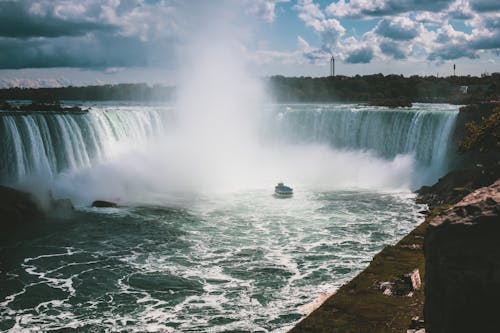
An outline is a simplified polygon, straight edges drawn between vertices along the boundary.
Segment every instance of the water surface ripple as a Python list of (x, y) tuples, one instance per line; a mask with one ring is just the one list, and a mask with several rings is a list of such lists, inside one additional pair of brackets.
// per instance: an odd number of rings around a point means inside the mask
[(189, 210), (176, 208), (146, 207), (107, 209), (103, 210), (80, 208), (73, 220), (50, 220), (33, 229), (9, 236), (0, 249), (0, 332), (34, 332), (58, 330), (84, 332), (284, 332), (301, 318), (300, 307), (337, 288), (367, 266), (373, 255), (386, 244), (394, 243), (421, 220), (410, 193), (349, 190), (321, 192), (297, 188), (293, 199), (274, 199), (269, 190), (242, 191), (202, 198)]

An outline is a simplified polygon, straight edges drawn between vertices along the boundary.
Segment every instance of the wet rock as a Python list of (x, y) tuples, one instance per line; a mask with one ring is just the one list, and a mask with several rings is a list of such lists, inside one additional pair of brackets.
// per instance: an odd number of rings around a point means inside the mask
[(426, 266), (424, 311), (426, 331), (431, 333), (436, 332), (489, 332), (498, 331), (498, 307), (494, 306), (500, 298), (500, 180), (497, 180), (493, 185), (476, 190), (454, 206), (432, 219), (426, 232), (424, 247)]
[(19, 191), (9, 187), (0, 186), (0, 227), (12, 227), (21, 225), (32, 222), (43, 215), (42, 211), (29, 193)]
[(91, 206), (93, 207), (102, 208), (118, 207), (117, 203), (109, 201), (101, 200), (97, 200), (93, 202)]

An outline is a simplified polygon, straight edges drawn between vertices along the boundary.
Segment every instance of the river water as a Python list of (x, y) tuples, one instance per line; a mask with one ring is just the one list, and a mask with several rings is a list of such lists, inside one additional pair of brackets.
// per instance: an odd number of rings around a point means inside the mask
[[(304, 316), (308, 304), (332, 292), (367, 266), (373, 256), (386, 245), (395, 243), (423, 219), (418, 212), (422, 207), (414, 203), (411, 189), (434, 180), (446, 170), (449, 156), (449, 139), (458, 109), (448, 105), (417, 105), (411, 109), (391, 110), (344, 104), (316, 105), (304, 104), (267, 106), (266, 126), (258, 127), (257, 140), (243, 127), (235, 126), (240, 137), (222, 127), (218, 131), (237, 139), (227, 140), (200, 125), (177, 132), (173, 124), (179, 120), (171, 106), (106, 103), (86, 104), (92, 110), (86, 115), (54, 115), (0, 116), (0, 127), (3, 145), (0, 151), (3, 160), (1, 174), (4, 183), (34, 192), (43, 203), (49, 189), (55, 198), (71, 198), (77, 209), (72, 213), (50, 214), (33, 226), (0, 236), (0, 330), (8, 332), (72, 331), (81, 332), (284, 332)], [(294, 188), (294, 197), (287, 199), (273, 198), (273, 186), (282, 180)], [(117, 200), (121, 207), (100, 209), (89, 207), (93, 199)]]

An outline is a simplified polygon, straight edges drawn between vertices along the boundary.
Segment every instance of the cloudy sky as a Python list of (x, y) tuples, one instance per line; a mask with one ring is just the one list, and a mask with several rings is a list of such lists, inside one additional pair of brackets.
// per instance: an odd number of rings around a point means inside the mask
[(336, 59), (337, 74), (348, 75), (378, 73), (412, 75), (450, 75), (454, 63), (460, 75), (479, 75), (485, 72), (500, 72), (500, 0), (492, 0), (239, 0), (64, 0), (10, 1), (0, 0), (0, 86), (48, 86), (127, 82), (175, 84), (184, 58), (184, 52), (193, 41), (203, 39), (205, 47), (216, 47), (222, 39), (239, 48), (247, 66), (259, 76), (279, 74), (289, 76), (323, 76), (328, 74), (328, 60), (333, 55)]

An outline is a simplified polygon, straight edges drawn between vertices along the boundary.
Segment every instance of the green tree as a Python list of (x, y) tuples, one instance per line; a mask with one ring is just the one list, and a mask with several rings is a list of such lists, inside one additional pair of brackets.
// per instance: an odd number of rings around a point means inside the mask
[(487, 153), (488, 152), (500, 152), (500, 106), (497, 106), (488, 117), (484, 117), (480, 123), (472, 122), (466, 124), (466, 134), (464, 140), (459, 143), (459, 152), (476, 151)]

